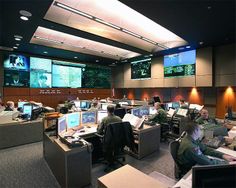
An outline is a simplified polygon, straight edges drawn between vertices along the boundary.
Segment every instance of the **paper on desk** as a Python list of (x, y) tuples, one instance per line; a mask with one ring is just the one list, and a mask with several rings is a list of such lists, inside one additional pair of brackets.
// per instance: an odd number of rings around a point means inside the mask
[(177, 183), (177, 184), (172, 187), (174, 188), (178, 188), (176, 187), (180, 188), (178, 187), (183, 188), (191, 188), (192, 186), (192, 180), (182, 179)]
[(225, 148), (221, 147), (220, 147), (217, 149), (216, 150), (225, 154), (232, 155), (230, 156), (236, 157), (236, 151)]

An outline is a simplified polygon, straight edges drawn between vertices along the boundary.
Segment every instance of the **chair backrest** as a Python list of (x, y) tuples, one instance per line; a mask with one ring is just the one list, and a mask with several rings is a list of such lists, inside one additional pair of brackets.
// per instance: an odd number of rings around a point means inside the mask
[(122, 108), (119, 108), (115, 109), (114, 113), (115, 115), (120, 117), (122, 120), (123, 118), (124, 117), (126, 113), (126, 109)]
[(103, 142), (103, 145), (105, 150), (110, 149), (122, 149), (126, 146), (130, 147), (132, 149), (133, 146), (134, 148), (134, 140), (132, 130), (132, 128), (129, 122), (121, 122), (117, 123), (112, 123), (107, 126), (105, 130)]

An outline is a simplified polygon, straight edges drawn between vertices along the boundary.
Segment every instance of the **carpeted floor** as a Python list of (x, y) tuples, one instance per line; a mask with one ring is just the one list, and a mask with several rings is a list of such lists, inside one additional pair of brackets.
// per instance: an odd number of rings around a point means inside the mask
[[(2, 150), (0, 150), (0, 188), (28, 188), (41, 187), (56, 188), (60, 187), (60, 186), (51, 172), (45, 161), (43, 157), (43, 147), (42, 142), (35, 143)], [(171, 178), (174, 178), (174, 163), (168, 150), (168, 144), (162, 143), (159, 151), (152, 154), (146, 157), (141, 160), (138, 160), (126, 154), (126, 163), (134, 167), (147, 174), (149, 174), (154, 171), (161, 173)], [(103, 171), (105, 167), (103, 164), (94, 164), (92, 170), (92, 181), (90, 187), (97, 187), (97, 178), (107, 174)]]

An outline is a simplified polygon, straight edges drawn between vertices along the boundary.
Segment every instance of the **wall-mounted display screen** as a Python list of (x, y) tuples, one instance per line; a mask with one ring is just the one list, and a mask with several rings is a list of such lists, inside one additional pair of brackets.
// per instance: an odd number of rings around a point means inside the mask
[(190, 50), (192, 51), (181, 52), (181, 53), (164, 56), (164, 77), (171, 77), (184, 76), (188, 76), (195, 75), (195, 71), (196, 55), (196, 50)]
[(29, 87), (29, 72), (24, 71), (12, 70), (5, 70), (4, 73), (4, 86), (15, 87)]
[(51, 73), (44, 73), (35, 71), (31, 71), (30, 74), (30, 87), (33, 88), (51, 88)]
[(4, 69), (16, 70), (29, 71), (29, 58), (25, 56), (21, 55), (11, 54), (10, 55), (6, 55), (4, 59)]
[(87, 88), (110, 88), (111, 86), (111, 69), (109, 68), (101, 67), (89, 66), (84, 67), (86, 68), (82, 68), (82, 87)]
[(131, 62), (131, 79), (150, 79), (151, 77), (151, 58), (146, 58), (148, 59), (145, 59), (134, 61)]
[(30, 71), (44, 72), (51, 73), (51, 68), (52, 60), (48, 59), (40, 58), (33, 57), (30, 57)]
[(52, 86), (55, 87), (65, 87), (76, 88), (80, 88), (81, 86), (81, 68), (79, 67), (71, 67), (62, 65), (58, 65), (54, 64), (52, 66), (52, 78), (53, 76), (52, 82)]

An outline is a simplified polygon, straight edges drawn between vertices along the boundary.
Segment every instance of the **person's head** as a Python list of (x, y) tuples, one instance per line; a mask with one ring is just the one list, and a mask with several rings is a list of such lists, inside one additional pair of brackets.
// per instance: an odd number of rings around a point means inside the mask
[(96, 101), (94, 101), (91, 106), (96, 108), (98, 104)]
[(16, 81), (20, 80), (19, 79), (19, 74), (20, 73), (16, 72), (12, 74), (12, 79)]
[(156, 110), (161, 109), (161, 103), (157, 102), (155, 102), (154, 105), (154, 107)]
[(46, 83), (47, 79), (47, 76), (46, 75), (42, 75), (39, 77), (39, 81), (42, 85), (42, 83)]
[(201, 134), (201, 130), (198, 124), (194, 122), (190, 121), (187, 121), (184, 123), (183, 130), (187, 132), (186, 133), (190, 136), (195, 140), (200, 139), (202, 135)]
[(117, 103), (115, 108), (118, 109), (116, 108), (121, 108), (121, 105), (118, 103)]
[(184, 99), (180, 99), (179, 101), (180, 105), (181, 105), (185, 104), (185, 100)]
[(200, 113), (202, 118), (204, 119), (208, 119), (209, 117), (208, 111), (206, 109), (202, 109)]
[(109, 115), (115, 114), (114, 113), (115, 107), (112, 105), (108, 105), (107, 107), (107, 111)]
[(14, 102), (12, 101), (7, 101), (6, 106), (7, 107), (13, 110), (14, 110)]

